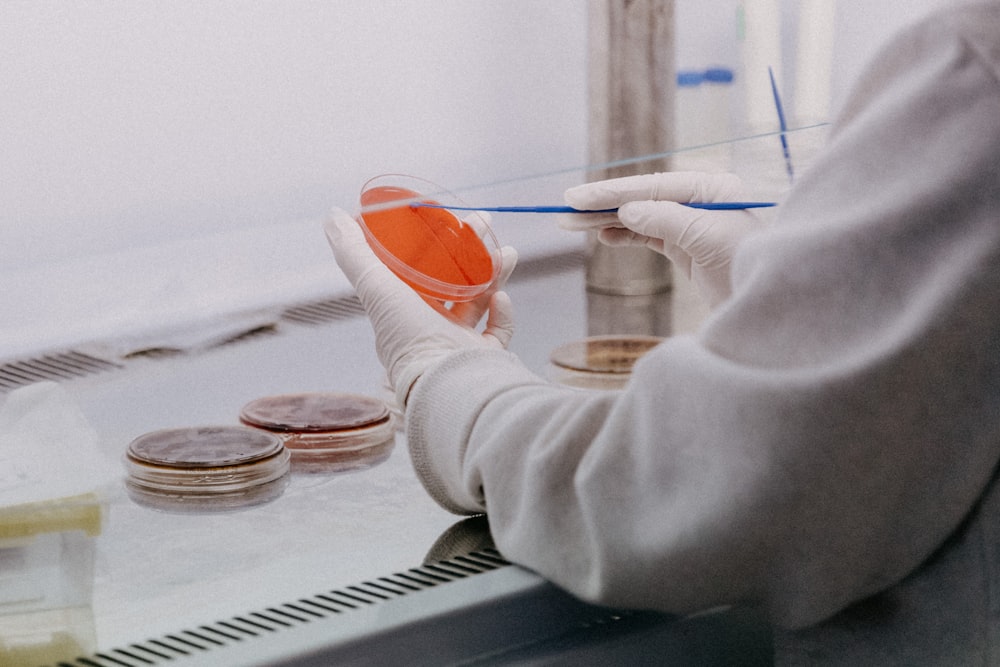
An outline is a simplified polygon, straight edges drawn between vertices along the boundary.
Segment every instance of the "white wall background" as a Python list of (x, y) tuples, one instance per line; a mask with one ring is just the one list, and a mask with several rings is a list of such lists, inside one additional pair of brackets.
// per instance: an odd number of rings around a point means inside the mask
[[(825, 0), (835, 5), (835, 18), (831, 93), (834, 109), (848, 92), (852, 82), (864, 66), (892, 34), (935, 9), (952, 5), (951, 0)], [(709, 66), (721, 65), (738, 69), (741, 57), (736, 18), (738, 9), (743, 0), (676, 0), (678, 69), (699, 69)], [(774, 0), (781, 12), (781, 39), (783, 79), (780, 83), (783, 94), (791, 106), (795, 96), (794, 82), (800, 11), (803, 0)], [(755, 0), (745, 0), (751, 6)]]
[(540, 3), (464, 2), (455, 0), (113, 1), (8, 0), (0, 9), (0, 239), (0, 266), (7, 268), (219, 229), (321, 215), (333, 203), (350, 206), (365, 178), (386, 171), (407, 171), (454, 185), (580, 162), (583, 103), (584, 13), (570, 0)]
[[(225, 234), (321, 218), (331, 205), (354, 206), (359, 186), (372, 175), (389, 171), (411, 172), (455, 188), (518, 178), (527, 199), (557, 200), (586, 157), (586, 3), (580, 0), (170, 0), (6, 0), (0, 7), (0, 281), (5, 284), (0, 306), (8, 328), (44, 319), (31, 308), (50, 268), (118, 252)], [(837, 14), (832, 92), (836, 104), (862, 65), (889, 33), (945, 0), (839, 0)], [(736, 65), (739, 58), (734, 17), (737, 0), (677, 0), (678, 67)], [(67, 269), (55, 290), (71, 303), (78, 282), (95, 293), (105, 289), (91, 269)], [(796, 0), (781, 0), (785, 61), (794, 54)], [(525, 179), (526, 175), (565, 172), (562, 179)], [(139, 277), (118, 273), (121, 285)], [(157, 286), (161, 297), (174, 282)], [(226, 273), (221, 256), (216, 272)]]
[[(456, 185), (570, 166), (581, 156), (585, 3), (571, 0), (535, 2), (437, 0), (129, 1), (6, 0), (0, 12), (0, 264), (6, 268), (205, 230), (319, 215), (333, 202), (349, 204), (361, 179), (386, 170), (409, 170)], [(837, 98), (885, 35), (942, 0), (839, 0), (833, 95)], [(678, 65), (736, 64), (735, 0), (677, 0)], [(784, 0), (786, 54), (794, 51), (795, 0)]]

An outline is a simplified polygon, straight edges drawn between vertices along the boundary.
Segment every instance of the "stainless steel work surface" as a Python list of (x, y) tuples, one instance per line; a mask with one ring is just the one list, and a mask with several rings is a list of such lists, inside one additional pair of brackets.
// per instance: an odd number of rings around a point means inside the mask
[[(284, 494), (271, 502), (238, 511), (182, 514), (161, 511), (133, 503), (120, 482), (111, 492), (107, 521), (98, 541), (92, 612), (98, 650), (60, 663), (72, 666), (414, 664), (657, 664), (667, 658), (674, 664), (768, 664), (769, 648), (766, 628), (755, 615), (727, 612), (680, 619), (658, 614), (605, 609), (580, 602), (533, 573), (507, 562), (492, 545), (485, 517), (458, 517), (432, 502), (415, 476), (402, 432), (389, 459), (368, 469), (336, 474), (293, 474)], [(354, 297), (348, 292), (284, 307), (269, 328), (208, 349), (176, 354), (150, 354), (115, 360), (117, 365), (62, 382), (98, 433), (103, 455), (121, 469), (126, 446), (139, 435), (163, 428), (237, 424), (241, 406), (261, 396), (308, 391), (338, 391), (383, 396), (383, 372), (375, 354), (372, 330)], [(531, 368), (545, 376), (550, 352), (559, 344), (587, 336), (595, 299), (584, 290), (582, 250), (569, 249), (524, 260), (508, 286), (517, 314), (517, 333), (510, 347)], [(678, 331), (696, 326), (701, 307), (685, 282), (658, 299), (639, 299), (638, 307), (671, 309)], [(620, 305), (627, 311), (638, 306), (627, 298)]]
[[(121, 487), (114, 492), (106, 528), (98, 543), (94, 612), (99, 648), (105, 650), (335, 589), (341, 589), (421, 565), (440, 536), (462, 519), (443, 510), (424, 492), (412, 470), (402, 432), (389, 459), (369, 469), (339, 474), (295, 474), (283, 495), (270, 503), (239, 511), (213, 514), (174, 514), (147, 508), (131, 502)], [(99, 434), (106, 456), (119, 462), (130, 440), (144, 433), (161, 428), (237, 423), (241, 405), (261, 396), (292, 392), (335, 390), (380, 395), (382, 378), (370, 328), (362, 314), (348, 314), (328, 322), (305, 324), (282, 320), (275, 330), (195, 354), (125, 360), (123, 368), (65, 383)], [(585, 301), (579, 257), (538, 261), (509, 286), (518, 313), (518, 332), (512, 345), (528, 365), (543, 373), (550, 349), (558, 343), (585, 335)]]

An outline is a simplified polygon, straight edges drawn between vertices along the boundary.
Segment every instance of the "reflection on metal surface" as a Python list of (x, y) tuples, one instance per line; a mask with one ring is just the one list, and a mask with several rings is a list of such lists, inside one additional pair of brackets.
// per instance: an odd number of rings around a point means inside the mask
[(664, 337), (629, 334), (593, 336), (584, 339), (563, 344), (554, 349), (550, 356), (549, 374), (552, 379), (562, 385), (593, 389), (621, 389), (629, 382), (635, 362), (663, 341)]
[(463, 554), (475, 552), (496, 552), (489, 526), (487, 515), (476, 515), (460, 521), (449, 528), (437, 539), (428, 552), (424, 560), (424, 564), (461, 558)]
[(591, 245), (591, 250), (586, 272), (587, 291), (612, 295), (649, 295), (669, 291), (672, 285), (671, 264), (666, 257), (647, 248), (639, 246), (631, 247), (610, 247), (595, 241)]
[(494, 548), (454, 555), (449, 559), (435, 561), (401, 572), (258, 610), (151, 639), (146, 639), (88, 656), (72, 658), (59, 663), (64, 667), (93, 667), (97, 665), (114, 665), (118, 667), (131, 667), (183, 664), (186, 659), (202, 659), (216, 653), (220, 664), (226, 664), (225, 650), (247, 641), (265, 640), (281, 632), (291, 630), (322, 619), (346, 618), (347, 614), (367, 609), (379, 604), (455, 581), (510, 565)]
[(622, 295), (606, 294), (587, 290), (587, 335), (594, 336), (618, 334), (643, 335), (666, 337), (672, 334), (672, 317), (673, 295), (672, 291), (637, 295)]
[[(657, 152), (674, 145), (674, 0), (643, 0), (627, 4), (601, 0), (590, 3), (588, 11), (588, 35), (591, 54), (588, 73), (589, 95), (589, 161), (597, 164)], [(671, 265), (665, 257), (644, 247), (608, 247), (597, 242), (595, 233), (590, 233), (586, 280), (588, 296), (588, 331), (589, 335), (618, 334), (668, 335), (670, 324), (669, 300), (664, 308), (657, 296), (669, 291), (672, 284)], [(662, 158), (590, 171), (590, 181), (670, 169), (670, 158)], [(617, 301), (611, 295), (628, 297)]]

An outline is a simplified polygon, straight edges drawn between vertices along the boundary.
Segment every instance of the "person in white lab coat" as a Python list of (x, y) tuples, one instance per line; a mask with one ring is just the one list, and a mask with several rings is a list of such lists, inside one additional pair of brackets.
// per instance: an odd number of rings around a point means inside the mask
[(907, 30), (884, 48), (840, 112), (824, 153), (798, 181), (766, 230), (748, 213), (692, 211), (673, 202), (727, 197), (734, 183), (727, 177), (665, 173), (584, 185), (567, 191), (567, 202), (582, 209), (621, 206), (616, 227), (600, 232), (605, 243), (642, 243), (668, 255), (690, 274), (716, 308), (698, 333), (671, 337), (644, 357), (622, 391), (586, 392), (553, 385), (527, 370), (505, 347), (513, 328), (509, 301), (501, 291), (492, 296), (485, 330), (442, 316), (394, 277), (371, 253), (357, 224), (343, 211), (334, 211), (326, 227), (335, 255), (370, 315), (381, 359), (406, 410), (408, 442), (417, 472), (431, 496), (456, 513), (487, 513), (499, 551), (584, 599), (609, 605), (684, 613), (737, 603), (762, 608), (774, 626), (778, 664), (1000, 664), (1000, 174), (1000, 2), (987, 2), (948, 9)]

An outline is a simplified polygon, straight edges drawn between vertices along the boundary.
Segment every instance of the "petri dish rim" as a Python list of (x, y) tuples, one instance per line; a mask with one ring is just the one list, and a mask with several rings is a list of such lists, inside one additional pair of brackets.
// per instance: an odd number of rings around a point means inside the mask
[[(171, 511), (208, 511), (231, 510), (272, 500), (280, 495), (287, 485), (291, 456), (279, 436), (243, 426), (219, 426), (166, 429), (150, 432), (135, 438), (126, 450), (123, 460), (127, 475), (124, 481), (130, 497), (137, 503), (156, 509)], [(231, 445), (238, 450), (240, 441), (254, 445), (248, 449), (210, 459), (206, 456), (197, 456), (199, 443), (212, 448), (212, 437), (222, 433), (225, 445)], [(168, 455), (169, 450), (180, 443), (182, 452), (196, 453), (186, 460), (177, 454)]]
[[(281, 451), (281, 443), (256, 430), (243, 426), (202, 426), (162, 429), (145, 433), (132, 440), (126, 451), (127, 457), (145, 465), (186, 470), (194, 468), (218, 468), (244, 465), (269, 458)], [(244, 447), (228, 454), (211, 457), (203, 450), (196, 455), (183, 456), (185, 452), (193, 451), (180, 446), (206, 441), (214, 438), (216, 450), (238, 443), (244, 443)]]
[[(280, 434), (289, 432), (306, 433), (325, 433), (359, 429), (385, 421), (390, 415), (389, 407), (382, 400), (365, 395), (343, 392), (303, 392), (267, 396), (252, 400), (242, 407), (239, 416), (240, 421), (248, 426)], [(308, 415), (308, 411), (323, 411), (323, 403), (351, 403), (349, 407), (339, 410), (338, 421), (322, 421), (323, 416)]]
[[(388, 458), (395, 445), (396, 418), (383, 400), (368, 395), (344, 392), (304, 392), (295, 394), (281, 394), (259, 398), (249, 402), (240, 411), (239, 419), (242, 424), (280, 437), (291, 456), (291, 472), (314, 472), (337, 473), (370, 467)], [(361, 410), (339, 410), (338, 402), (360, 406)], [(290, 410), (282, 416), (282, 409)], [(333, 416), (348, 417), (339, 420)]]
[[(492, 261), (492, 270), (490, 280), (476, 285), (460, 285), (436, 279), (412, 268), (386, 248), (370, 230), (364, 218), (365, 208), (362, 204), (356, 217), (376, 255), (395, 273), (405, 280), (419, 286), (414, 288), (424, 295), (444, 301), (470, 301), (485, 293), (494, 285), (502, 270), (501, 246), (488, 221), (478, 211), (471, 211), (468, 215), (478, 217), (483, 231), (479, 235)], [(458, 205), (467, 206), (460, 198), (437, 184), (422, 178), (398, 173), (389, 173), (373, 177), (364, 183), (361, 190), (362, 195), (373, 187), (392, 186), (416, 192), (418, 196), (400, 199), (400, 206), (412, 201), (431, 200), (436, 201), (449, 200)], [(454, 216), (461, 223), (461, 218)]]

